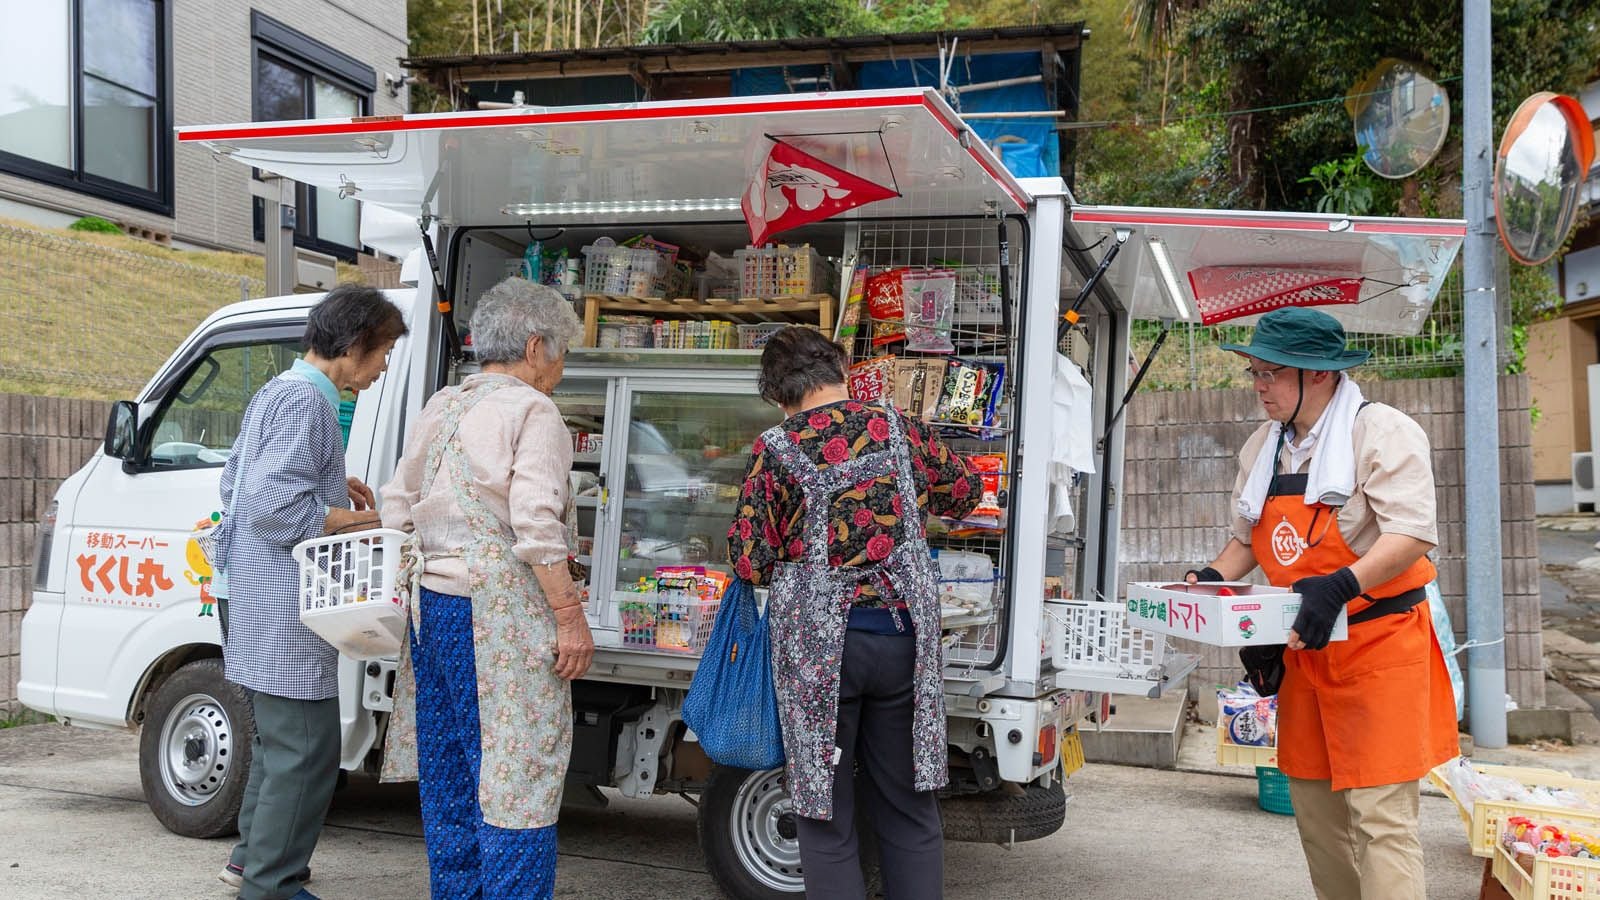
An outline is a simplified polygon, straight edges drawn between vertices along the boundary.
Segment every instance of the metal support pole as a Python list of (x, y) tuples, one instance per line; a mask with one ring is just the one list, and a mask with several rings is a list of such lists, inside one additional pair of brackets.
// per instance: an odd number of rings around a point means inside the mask
[(251, 179), (250, 187), (252, 195), (263, 200), (263, 223), (266, 270), (266, 296), (278, 296), (292, 293), (296, 284), (294, 235), (297, 223), (297, 212), (295, 202), (295, 182), (290, 179), (264, 173), (260, 180)]
[(1490, 0), (1464, 0), (1464, 205), (1469, 228), (1464, 246), (1464, 389), (1465, 433), (1465, 506), (1467, 633), (1470, 648), (1467, 661), (1467, 709), (1474, 743), (1482, 748), (1506, 747), (1504, 614), (1502, 563), (1496, 283), (1496, 232), (1490, 220), (1493, 162), (1491, 86), (1492, 74)]

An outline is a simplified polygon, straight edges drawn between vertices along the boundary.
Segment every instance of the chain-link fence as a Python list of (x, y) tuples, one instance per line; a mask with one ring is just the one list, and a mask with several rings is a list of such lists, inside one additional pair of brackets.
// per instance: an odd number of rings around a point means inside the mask
[(0, 376), (0, 392), (101, 399), (131, 398), (204, 316), (229, 303), (265, 295), (263, 280), (147, 255), (54, 234), (0, 224)]
[[(1372, 351), (1372, 358), (1358, 370), (1362, 380), (1386, 380), (1459, 376), (1463, 365), (1463, 295), (1459, 267), (1447, 277), (1419, 334), (1412, 336), (1349, 333), (1349, 346)], [(1245, 361), (1220, 347), (1228, 343), (1249, 344), (1252, 326), (1222, 325), (1209, 327), (1181, 323), (1172, 329), (1150, 366), (1141, 390), (1182, 390), (1248, 388), (1252, 386), (1244, 372)], [(1158, 322), (1135, 322), (1132, 339), (1132, 366), (1142, 363), (1162, 331)], [(1504, 304), (1498, 319), (1503, 331), (1500, 347), (1503, 364), (1511, 357)]]

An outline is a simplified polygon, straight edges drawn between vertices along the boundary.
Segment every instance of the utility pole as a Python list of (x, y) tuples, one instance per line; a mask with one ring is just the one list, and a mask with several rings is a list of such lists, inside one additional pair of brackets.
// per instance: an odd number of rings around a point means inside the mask
[(296, 184), (293, 180), (279, 176), (263, 173), (261, 179), (250, 179), (251, 194), (263, 200), (263, 223), (266, 271), (266, 296), (278, 296), (292, 293), (296, 284), (294, 236), (297, 228)]
[(1493, 184), (1492, 53), (1490, 0), (1464, 0), (1464, 123), (1463, 198), (1468, 226), (1463, 252), (1465, 463), (1465, 505), (1467, 632), (1469, 646), (1466, 677), (1471, 734), (1477, 747), (1506, 747), (1505, 666), (1498, 377), (1496, 269), (1496, 232), (1490, 221)]

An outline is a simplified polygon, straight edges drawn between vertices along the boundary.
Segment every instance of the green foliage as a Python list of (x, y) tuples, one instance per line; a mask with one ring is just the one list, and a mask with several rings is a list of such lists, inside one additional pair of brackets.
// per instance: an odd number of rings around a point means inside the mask
[(1312, 167), (1310, 175), (1299, 179), (1300, 183), (1315, 183), (1322, 193), (1317, 199), (1315, 207), (1317, 212), (1357, 216), (1367, 215), (1373, 212), (1380, 194), (1390, 193), (1380, 186), (1380, 179), (1362, 161), (1365, 150), (1364, 146), (1351, 156), (1327, 160)]
[(68, 226), (69, 230), (84, 232), (114, 234), (122, 234), (122, 229), (112, 222), (101, 217), (95, 216), (86, 216), (76, 220)]
[(842, 36), (867, 33), (911, 33), (970, 27), (975, 19), (970, 15), (951, 12), (949, 0), (892, 0), (867, 7), (853, 0), (669, 0), (654, 10), (640, 37), (641, 43), (760, 40)]

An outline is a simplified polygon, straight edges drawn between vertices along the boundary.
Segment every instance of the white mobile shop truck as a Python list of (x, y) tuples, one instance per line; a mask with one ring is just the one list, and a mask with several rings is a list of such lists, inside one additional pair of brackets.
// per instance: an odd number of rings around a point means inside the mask
[[(943, 801), (948, 838), (1001, 843), (1043, 838), (1064, 822), (1064, 779), (1083, 764), (1077, 728), (1106, 719), (1111, 693), (1155, 694), (1179, 686), (1197, 660), (1121, 626), (1117, 570), (1124, 403), (1134, 379), (1128, 342), (1132, 320), (1201, 321), (1203, 305), (1251, 303), (1264, 272), (1359, 278), (1360, 304), (1331, 307), (1353, 330), (1415, 332), (1465, 235), (1460, 222), (1076, 206), (1061, 179), (1014, 179), (934, 90), (899, 90), (186, 128), (178, 136), (228, 159), (416, 218), (436, 267), (409, 262), (417, 287), (389, 293), (411, 323), (382, 379), (358, 397), (348, 440), (347, 470), (376, 488), (391, 476), (407, 428), (430, 394), (475, 369), (460, 340), (477, 296), (518, 266), (530, 244), (577, 259), (589, 247), (590, 277), (571, 288), (589, 325), (555, 397), (574, 435), (581, 561), (590, 566), (588, 610), (598, 649), (591, 673), (575, 685), (571, 786), (615, 788), (626, 796), (699, 795), (699, 837), (712, 875), (732, 897), (766, 897), (801, 892), (799, 858), (781, 771), (749, 772), (710, 766), (678, 715), (697, 660), (694, 630), (679, 644), (639, 634), (629, 589), (664, 564), (725, 568), (722, 547), (752, 439), (782, 415), (756, 397), (757, 350), (639, 348), (653, 321), (734, 321), (754, 339), (768, 322), (799, 321), (831, 330), (854, 271), (938, 265), (959, 277), (949, 336), (957, 357), (1005, 374), (984, 423), (939, 426), (953, 450), (1002, 458), (998, 521), (978, 530), (930, 523), (951, 598), (944, 616), (951, 780)], [(32, 606), (23, 623), (20, 698), (74, 726), (141, 730), (140, 765), (147, 801), (163, 825), (188, 836), (231, 832), (249, 764), (251, 714), (242, 693), (224, 680), (204, 558), (190, 552), (187, 534), (217, 508), (218, 477), (251, 394), (295, 359), (313, 294), (240, 302), (207, 317), (136, 398), (114, 406), (102, 451), (60, 487), (40, 529)], [(594, 270), (616, 260), (606, 241), (646, 233), (659, 243), (729, 257), (747, 244), (738, 202), (772, 135), (880, 184), (897, 184), (899, 195), (781, 235), (800, 262), (805, 284), (703, 291), (658, 280), (604, 285)], [(395, 661), (346, 659), (340, 674), (344, 769), (375, 772), (381, 757)], [(1093, 458), (1093, 471), (1067, 475), (1053, 460), (1067, 415)], [(1234, 272), (1244, 294), (1200, 295), (1185, 275)], [(1093, 400), (1057, 386), (1059, 350), (1083, 369)], [(880, 356), (866, 312), (852, 346), (856, 361)], [(903, 353), (906, 372), (938, 356)]]

